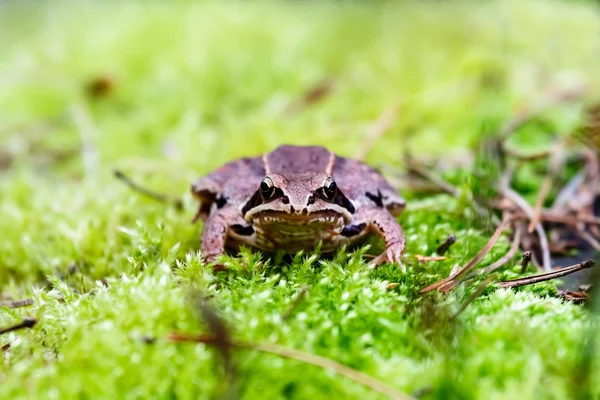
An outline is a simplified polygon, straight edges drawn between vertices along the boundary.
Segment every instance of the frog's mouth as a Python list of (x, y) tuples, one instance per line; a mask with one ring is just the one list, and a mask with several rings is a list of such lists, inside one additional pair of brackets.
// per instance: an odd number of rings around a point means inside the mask
[(296, 225), (309, 225), (316, 224), (320, 225), (341, 226), (345, 225), (347, 222), (345, 216), (342, 214), (332, 210), (325, 210), (309, 213), (291, 213), (283, 211), (265, 210), (252, 216), (252, 223), (255, 225), (269, 225), (273, 224)]

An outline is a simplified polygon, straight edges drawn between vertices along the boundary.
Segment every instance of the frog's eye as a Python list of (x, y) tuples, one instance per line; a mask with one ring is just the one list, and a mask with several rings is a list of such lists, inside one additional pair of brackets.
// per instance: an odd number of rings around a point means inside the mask
[(260, 184), (260, 190), (264, 198), (270, 198), (274, 195), (275, 191), (275, 187), (273, 182), (271, 178), (269, 177), (265, 177)]
[(328, 199), (332, 199), (335, 195), (337, 191), (337, 185), (334, 180), (330, 177), (328, 177), (325, 181), (323, 187), (323, 193)]

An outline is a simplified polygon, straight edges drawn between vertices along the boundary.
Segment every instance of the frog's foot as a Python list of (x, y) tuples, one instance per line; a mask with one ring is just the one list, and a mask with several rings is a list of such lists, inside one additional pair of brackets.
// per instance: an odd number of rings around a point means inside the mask
[(373, 207), (360, 209), (356, 214), (353, 221), (356, 227), (365, 224), (369, 231), (375, 233), (385, 241), (386, 248), (384, 252), (369, 263), (372, 266), (376, 266), (386, 262), (394, 263), (403, 268), (401, 258), (405, 249), (405, 237), (401, 227), (393, 216), (385, 209)]
[(213, 269), (215, 272), (228, 269), (218, 261), (219, 257), (225, 253), (225, 246), (229, 233), (231, 225), (237, 222), (238, 216), (235, 210), (230, 208), (225, 208), (220, 210), (208, 218), (203, 229), (201, 250), (204, 261), (209, 264), (214, 264)]
[(375, 258), (370, 262), (370, 266), (375, 267), (387, 262), (390, 263), (397, 264), (400, 268), (404, 268), (401, 259), (402, 255), (404, 251), (404, 241), (398, 241), (386, 245), (386, 248), (383, 253)]
[(204, 262), (209, 265), (212, 265), (213, 271), (213, 272), (226, 271), (229, 269), (224, 264), (219, 261), (219, 256), (222, 254), (215, 254), (213, 255), (208, 255), (203, 257)]

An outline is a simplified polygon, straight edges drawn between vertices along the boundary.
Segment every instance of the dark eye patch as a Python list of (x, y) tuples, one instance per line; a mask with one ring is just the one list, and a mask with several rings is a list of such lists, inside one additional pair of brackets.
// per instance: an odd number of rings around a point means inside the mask
[(274, 193), (271, 197), (267, 199), (263, 199), (263, 197), (260, 190), (257, 190), (241, 209), (242, 215), (245, 215), (249, 210), (258, 206), (262, 204), (270, 202), (283, 196), (289, 204), (289, 198), (285, 197), (283, 191), (279, 188), (274, 188)]
[(316, 190), (316, 194), (321, 198), (326, 201), (336, 204), (346, 209), (351, 213), (355, 213), (355, 208), (349, 200), (341, 191), (342, 190), (337, 190), (335, 195), (333, 199), (330, 198), (323, 192), (324, 188), (320, 188)]

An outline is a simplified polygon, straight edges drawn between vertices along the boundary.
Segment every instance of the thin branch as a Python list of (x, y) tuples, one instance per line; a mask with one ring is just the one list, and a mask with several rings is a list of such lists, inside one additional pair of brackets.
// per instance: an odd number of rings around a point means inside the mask
[[(429, 169), (418, 164), (414, 161), (410, 154), (405, 154), (405, 160), (409, 174), (416, 175), (429, 181), (439, 188), (440, 190), (449, 194), (456, 198), (461, 198), (461, 191), (457, 188), (439, 176), (434, 173)], [(492, 221), (495, 225), (499, 225), (500, 222), (495, 215), (489, 213), (489, 211), (478, 202), (477, 199), (472, 199), (472, 208), (482, 217), (490, 217)]]
[(559, 298), (564, 299), (564, 300), (573, 302), (575, 304), (581, 304), (585, 303), (590, 299), (590, 295), (588, 293), (584, 292), (576, 292), (560, 290), (556, 297)]
[(597, 251), (600, 251), (600, 242), (594, 238), (592, 234), (582, 229), (579, 232), (580, 237), (590, 245)]
[(505, 288), (519, 287), (522, 286), (529, 285), (545, 281), (554, 279), (574, 273), (584, 269), (590, 268), (595, 266), (595, 262), (592, 260), (588, 260), (578, 264), (577, 264), (551, 272), (541, 274), (528, 277), (505, 281), (500, 283), (498, 287)]
[(523, 253), (521, 267), (521, 272), (522, 274), (525, 273), (528, 266), (531, 261), (532, 257), (532, 253), (531, 251), (527, 251)]
[(33, 300), (31, 299), (23, 299), (25, 300), (12, 301), (4, 302), (0, 302), (0, 307), (6, 307), (10, 309), (19, 308), (29, 306), (33, 304)]
[(563, 223), (569, 225), (576, 225), (579, 223), (583, 223), (596, 225), (600, 225), (600, 218), (590, 214), (569, 215), (549, 209), (545, 209), (541, 211), (540, 220), (547, 222)]
[(466, 264), (458, 271), (456, 273), (421, 290), (420, 293), (425, 293), (440, 288), (445, 285), (470, 271), (486, 256), (496, 243), (498, 241), (509, 221), (509, 218), (505, 218), (495, 231), (493, 235), (482, 249)]
[(173, 204), (177, 210), (183, 210), (183, 202), (179, 199), (174, 199), (167, 195), (155, 192), (140, 185), (135, 182), (121, 171), (115, 169), (114, 176), (135, 191), (156, 201), (165, 204)]
[(368, 129), (366, 137), (363, 143), (359, 149), (355, 157), (358, 160), (363, 161), (382, 136), (389, 130), (397, 118), (398, 107), (395, 104), (387, 108)]
[(519, 248), (522, 232), (522, 228), (520, 224), (517, 224), (514, 235), (513, 240), (510, 247), (508, 251), (505, 255), (495, 262), (489, 266), (484, 269), (485, 273), (489, 273), (493, 272), (502, 267), (506, 264), (512, 260)]
[[(270, 343), (252, 343), (234, 340), (231, 340), (228, 344), (233, 347), (272, 354), (317, 366), (325, 369), (329, 369), (340, 375), (346, 377), (371, 389), (387, 396), (392, 399), (396, 399), (405, 400), (414, 398), (397, 390), (378, 380), (370, 376), (327, 358), (295, 349), (288, 348)], [(193, 342), (214, 345), (219, 340), (212, 335), (192, 335), (181, 333), (171, 333), (168, 338), (171, 342)]]
[(429, 170), (420, 166), (413, 162), (411, 158), (407, 156), (407, 168), (409, 172), (417, 175), (431, 182), (437, 186), (442, 190), (447, 193), (455, 197), (460, 197), (460, 191), (455, 187), (442, 178), (435, 174)]
[(454, 234), (450, 234), (446, 240), (436, 249), (436, 254), (443, 256), (448, 250), (456, 241), (456, 237)]
[(446, 257), (442, 256), (431, 256), (415, 255), (416, 259), (420, 262), (439, 261), (441, 261), (446, 260)]
[(465, 310), (469, 304), (470, 304), (482, 294), (483, 292), (490, 284), (496, 277), (492, 275), (483, 281), (467, 299), (461, 306), (455, 314), (450, 317), (450, 320), (453, 320)]
[(280, 318), (284, 321), (288, 319), (301, 303), (304, 299), (309, 289), (309, 287), (305, 285), (303, 285), (300, 289), (294, 300), (289, 308)]
[[(529, 219), (533, 219), (533, 210), (523, 197), (510, 188), (504, 181), (501, 185), (501, 191), (504, 196), (505, 197), (516, 205), (527, 215)], [(543, 225), (539, 221), (536, 225), (536, 231), (539, 238), (542, 255), (542, 264), (545, 271), (551, 271), (551, 261), (548, 240)]]
[(506, 154), (520, 161), (533, 161), (541, 159), (546, 158), (550, 155), (550, 151), (545, 151), (537, 153), (530, 154), (522, 153), (505, 145), (504, 144), (503, 149)]
[(533, 216), (530, 221), (528, 228), (528, 232), (531, 233), (536, 229), (536, 225), (540, 222), (541, 209), (552, 187), (552, 179), (550, 176), (546, 176), (543, 181), (537, 197), (535, 205), (533, 211)]
[[(519, 248), (522, 232), (522, 228), (520, 224), (518, 224), (515, 231), (514, 235), (513, 240), (509, 249), (505, 255), (484, 269), (483, 272), (487, 274), (493, 272), (502, 267), (510, 261), (515, 255)], [(442, 291), (446, 292), (452, 289), (461, 283), (473, 278), (479, 274), (475, 270), (468, 275), (460, 281), (456, 280), (444, 286)]]
[(585, 180), (586, 174), (584, 169), (582, 169), (564, 186), (558, 194), (550, 210), (564, 210), (566, 207), (568, 202), (576, 193), (579, 187), (583, 184)]
[(26, 328), (32, 328), (37, 322), (37, 320), (32, 318), (24, 318), (23, 321), (15, 325), (10, 326), (5, 328), (0, 328), (0, 335), (6, 333)]
[(229, 385), (226, 389), (224, 398), (236, 398), (237, 387), (236, 374), (236, 365), (231, 355), (231, 348), (229, 344), (231, 340), (230, 330), (226, 323), (216, 311), (211, 306), (207, 301), (206, 298), (200, 291), (195, 290), (190, 293), (190, 297), (198, 313), (206, 324), (213, 337), (213, 344), (217, 349), (221, 358), (225, 377)]

